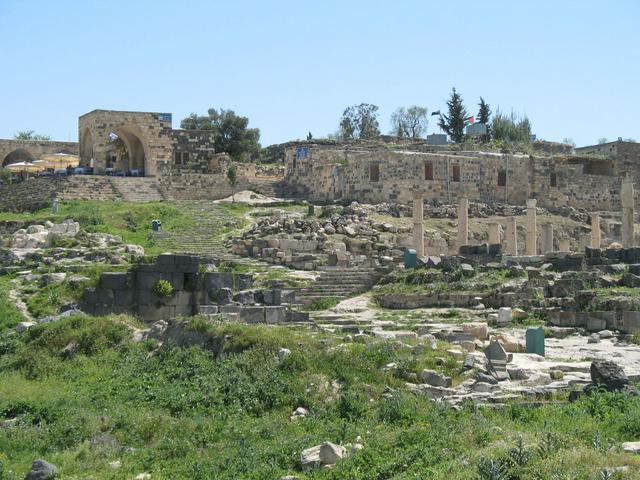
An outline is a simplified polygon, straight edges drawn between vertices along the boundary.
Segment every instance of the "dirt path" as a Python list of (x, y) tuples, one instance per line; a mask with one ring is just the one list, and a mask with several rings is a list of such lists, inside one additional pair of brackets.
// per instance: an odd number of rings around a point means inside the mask
[(20, 296), (19, 289), (15, 287), (16, 282), (14, 279), (13, 283), (14, 287), (9, 290), (8, 295), (11, 300), (15, 302), (15, 306), (22, 314), (26, 321), (36, 321), (33, 316), (29, 313), (27, 305), (23, 302)]

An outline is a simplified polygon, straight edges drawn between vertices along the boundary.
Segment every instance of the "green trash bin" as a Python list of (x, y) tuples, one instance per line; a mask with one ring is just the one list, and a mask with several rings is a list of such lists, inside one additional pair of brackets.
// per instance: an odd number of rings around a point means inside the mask
[(159, 220), (153, 220), (152, 223), (152, 230), (155, 231), (160, 231), (161, 229), (162, 222)]
[(404, 264), (405, 268), (416, 268), (417, 266), (417, 253), (415, 249), (406, 249), (404, 253)]
[(543, 327), (529, 327), (526, 332), (526, 353), (532, 353), (540, 355), (544, 357), (545, 355), (545, 340), (544, 331)]

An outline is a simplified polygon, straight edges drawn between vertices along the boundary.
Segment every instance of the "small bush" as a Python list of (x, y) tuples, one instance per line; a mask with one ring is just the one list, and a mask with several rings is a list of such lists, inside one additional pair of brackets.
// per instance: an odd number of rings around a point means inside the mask
[(173, 287), (169, 281), (161, 279), (154, 286), (153, 290), (156, 295), (160, 297), (169, 297), (173, 295), (174, 291)]
[(326, 297), (314, 301), (308, 308), (309, 311), (317, 311), (324, 310), (335, 307), (341, 300), (340, 298), (336, 297)]

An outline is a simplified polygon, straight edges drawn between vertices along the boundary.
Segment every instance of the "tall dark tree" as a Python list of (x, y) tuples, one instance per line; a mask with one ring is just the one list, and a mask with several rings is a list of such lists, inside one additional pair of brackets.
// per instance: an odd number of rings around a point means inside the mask
[(214, 131), (215, 152), (224, 152), (229, 154), (234, 160), (245, 161), (256, 158), (259, 154), (260, 150), (259, 138), (261, 132), (256, 128), (248, 128), (249, 119), (235, 114), (234, 110), (229, 110), (210, 108), (207, 116), (200, 116), (193, 114), (182, 120), (181, 125), (182, 129), (210, 130)]
[(438, 124), (451, 138), (455, 143), (461, 143), (464, 139), (464, 129), (468, 121), (469, 114), (463, 104), (463, 100), (461, 96), (454, 87), (450, 98), (447, 102), (448, 110), (448, 115), (441, 114), (439, 118)]
[(479, 109), (477, 117), (478, 122), (486, 125), (487, 130), (487, 134), (482, 138), (483, 142), (490, 140), (491, 136), (491, 129), (490, 120), (491, 112), (490, 107), (481, 96), (480, 98)]
[(377, 117), (378, 106), (371, 104), (363, 103), (349, 107), (344, 110), (340, 123), (340, 136), (344, 139), (352, 139), (356, 138), (363, 139), (370, 139), (380, 137), (379, 123)]

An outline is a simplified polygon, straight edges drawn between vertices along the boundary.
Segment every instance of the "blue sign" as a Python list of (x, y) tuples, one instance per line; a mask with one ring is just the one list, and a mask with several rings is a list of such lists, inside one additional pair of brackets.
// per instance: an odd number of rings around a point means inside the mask
[(160, 115), (159, 113), (157, 119), (163, 122), (167, 122), (171, 123), (172, 121), (172, 114), (170, 113), (161, 113)]
[(301, 159), (306, 159), (308, 156), (308, 147), (298, 147), (296, 151), (296, 157), (298, 160)]

